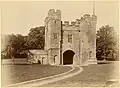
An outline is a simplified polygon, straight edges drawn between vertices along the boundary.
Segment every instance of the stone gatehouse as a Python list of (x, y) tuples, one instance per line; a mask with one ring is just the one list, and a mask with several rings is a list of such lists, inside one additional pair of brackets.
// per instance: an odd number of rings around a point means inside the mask
[(44, 50), (47, 51), (46, 60), (45, 60), (47, 64), (56, 65), (74, 64), (77, 65), (87, 65), (92, 63), (96, 64), (97, 63), (96, 56), (96, 28), (97, 18), (94, 13), (91, 17), (89, 14), (86, 14), (82, 17), (80, 19), (76, 19), (76, 20), (71, 22), (67, 21), (64, 21), (64, 23), (61, 19), (61, 11), (59, 10), (50, 9), (48, 12), (48, 16), (46, 17), (44, 23), (45, 21), (45, 46)]

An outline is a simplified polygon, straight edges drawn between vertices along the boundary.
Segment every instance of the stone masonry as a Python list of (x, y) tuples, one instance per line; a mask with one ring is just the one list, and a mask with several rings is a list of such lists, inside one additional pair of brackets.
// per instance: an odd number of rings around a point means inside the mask
[[(97, 17), (93, 14), (91, 17), (89, 14), (85, 14), (84, 16), (79, 19), (75, 19), (77, 20), (71, 22), (67, 21), (64, 21), (64, 23), (61, 19), (61, 11), (59, 10), (50, 9), (48, 12), (48, 16), (46, 17), (44, 23), (45, 21), (45, 46), (43, 51), (40, 51), (42, 52), (44, 51), (48, 53), (43, 54), (46, 56), (42, 57), (45, 58), (46, 64), (55, 65), (63, 65), (67, 64), (82, 65), (95, 64), (97, 63), (96, 54), (96, 29)], [(42, 58), (41, 56), (42, 55), (38, 54), (39, 56), (37, 56)]]
[(61, 11), (59, 10), (50, 9), (48, 13), (48, 15), (45, 20), (45, 50), (47, 51), (48, 55), (48, 64), (52, 64), (61, 65), (68, 64), (83, 65), (87, 65), (92, 63), (96, 64), (96, 29), (97, 17), (94, 15), (90, 16), (89, 14), (85, 14), (84, 16), (79, 19), (75, 19), (77, 20), (70, 23), (68, 22), (70, 21), (64, 21), (64, 24), (63, 21), (61, 19)]

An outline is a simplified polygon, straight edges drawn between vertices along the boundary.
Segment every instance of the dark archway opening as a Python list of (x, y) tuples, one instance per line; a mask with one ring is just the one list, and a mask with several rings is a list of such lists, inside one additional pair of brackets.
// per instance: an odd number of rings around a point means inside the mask
[(63, 55), (63, 65), (69, 64), (73, 64), (73, 57), (75, 53), (73, 51), (69, 50), (68, 50), (64, 52)]
[(40, 60), (38, 60), (38, 64), (41, 64)]

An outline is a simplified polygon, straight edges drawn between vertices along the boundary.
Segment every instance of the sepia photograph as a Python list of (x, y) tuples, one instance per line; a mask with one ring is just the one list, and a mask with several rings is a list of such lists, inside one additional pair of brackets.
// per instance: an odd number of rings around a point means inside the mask
[(1, 87), (5, 88), (12, 87), (73, 87), (113, 87), (120, 88), (119, 61), (119, 1), (117, 0), (74, 0), (64, 1), (66, 0), (53, 1), (47, 0), (49, 1), (38, 0), (40, 1), (29, 1), (17, 0), (15, 1), (0, 1), (0, 21), (1, 33), (0, 38), (1, 36)]

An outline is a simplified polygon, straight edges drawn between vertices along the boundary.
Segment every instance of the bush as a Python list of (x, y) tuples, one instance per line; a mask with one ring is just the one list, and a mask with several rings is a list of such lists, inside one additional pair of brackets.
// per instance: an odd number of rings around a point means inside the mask
[(27, 56), (27, 54), (23, 53), (25, 54), (16, 53), (15, 56), (15, 58), (26, 58)]

